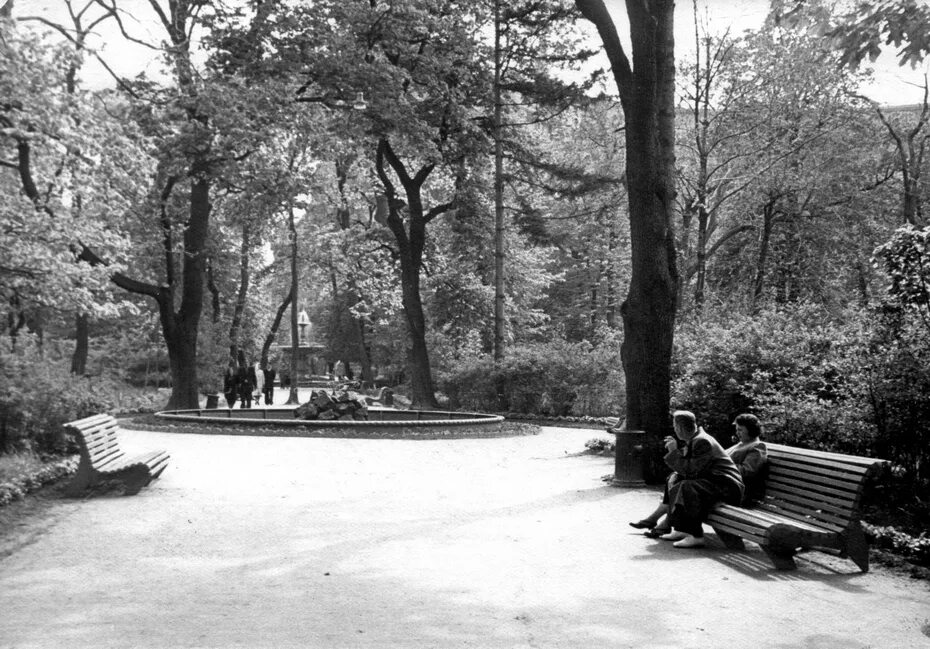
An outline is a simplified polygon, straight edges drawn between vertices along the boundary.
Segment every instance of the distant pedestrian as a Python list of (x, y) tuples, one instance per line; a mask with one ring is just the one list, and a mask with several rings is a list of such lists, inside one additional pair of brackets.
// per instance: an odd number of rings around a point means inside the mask
[(254, 365), (253, 370), (255, 377), (255, 382), (253, 392), (256, 405), (261, 405), (264, 391), (264, 372), (257, 361)]
[(274, 365), (271, 363), (267, 369), (263, 370), (264, 378), (264, 393), (265, 405), (273, 405), (274, 383), (276, 376), (276, 371)]
[(237, 378), (237, 369), (234, 363), (230, 362), (228, 365), (224, 374), (223, 385), (223, 392), (229, 408), (232, 408), (236, 400), (238, 391)]
[(249, 365), (244, 364), (239, 367), (237, 376), (238, 384), (238, 393), (241, 403), (240, 408), (251, 408), (252, 402), (252, 394), (254, 390), (255, 375), (254, 368)]
[(337, 360), (334, 365), (334, 374), (337, 381), (344, 379), (346, 370), (345, 367), (345, 363), (341, 360)]

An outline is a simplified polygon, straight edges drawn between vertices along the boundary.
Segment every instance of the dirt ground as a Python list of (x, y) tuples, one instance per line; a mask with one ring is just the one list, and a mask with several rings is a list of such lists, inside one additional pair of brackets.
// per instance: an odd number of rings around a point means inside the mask
[(626, 524), (653, 509), (657, 491), (606, 487), (599, 477), (612, 471), (611, 459), (577, 454), (597, 431), (545, 428), (540, 435), (492, 439), (431, 441), (276, 438), (126, 431), (128, 443), (137, 448), (167, 448), (172, 462), (162, 477), (133, 498), (114, 493), (67, 501), (50, 492), (0, 511), (0, 648), (118, 647), (353, 647), (519, 647), (882, 648), (930, 647), (930, 586), (879, 566), (863, 575), (852, 562), (818, 553), (802, 555), (797, 572), (775, 572), (756, 545), (743, 552), (727, 552), (711, 533), (705, 550), (683, 550), (644, 537)]

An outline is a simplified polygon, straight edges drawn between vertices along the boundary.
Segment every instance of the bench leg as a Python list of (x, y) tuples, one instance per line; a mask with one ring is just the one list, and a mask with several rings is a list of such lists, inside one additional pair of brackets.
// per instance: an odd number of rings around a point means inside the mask
[(714, 531), (728, 549), (733, 550), (744, 550), (745, 548), (744, 542), (742, 538), (734, 534), (714, 528)]
[(151, 482), (153, 478), (147, 469), (142, 468), (129, 471), (121, 478), (125, 486), (123, 495), (129, 496), (138, 494), (140, 490)]
[(848, 529), (844, 534), (845, 546), (844, 551), (853, 562), (855, 562), (862, 572), (869, 572), (869, 544), (864, 532), (860, 525), (856, 524)]
[(778, 570), (795, 570), (797, 567), (794, 561), (795, 549), (788, 550), (782, 549), (768, 545), (760, 546)]
[(63, 492), (66, 497), (78, 498), (83, 496), (89, 487), (96, 483), (93, 470), (82, 461), (79, 466), (75, 474), (65, 488)]

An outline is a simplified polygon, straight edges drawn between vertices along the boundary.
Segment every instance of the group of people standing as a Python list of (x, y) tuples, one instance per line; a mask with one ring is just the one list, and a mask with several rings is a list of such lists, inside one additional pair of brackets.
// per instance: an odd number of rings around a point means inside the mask
[(257, 362), (251, 364), (230, 362), (224, 375), (223, 391), (229, 408), (233, 407), (236, 401), (240, 400), (240, 408), (251, 408), (253, 399), (257, 405), (261, 405), (263, 397), (265, 405), (272, 405), (274, 396), (274, 383), (276, 376), (276, 371), (273, 365), (266, 367)]
[(744, 505), (761, 498), (767, 461), (767, 448), (760, 438), (762, 428), (758, 419), (752, 414), (739, 414), (734, 421), (736, 444), (726, 449), (697, 425), (695, 415), (689, 411), (677, 411), (673, 413), (674, 435), (665, 438), (665, 462), (672, 472), (667, 481), (662, 501), (655, 511), (642, 520), (629, 523), (633, 528), (646, 529), (646, 536), (672, 541), (674, 546), (680, 548), (702, 547), (704, 543), (702, 526), (717, 503), (722, 502), (732, 505)]

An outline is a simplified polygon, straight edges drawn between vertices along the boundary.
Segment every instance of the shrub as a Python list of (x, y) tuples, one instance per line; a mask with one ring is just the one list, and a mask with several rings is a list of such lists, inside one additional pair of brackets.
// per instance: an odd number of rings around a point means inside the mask
[(622, 412), (623, 381), (617, 353), (611, 344), (594, 347), (588, 343), (568, 343), (561, 340), (542, 344), (528, 344), (510, 348), (504, 360), (498, 364), (488, 355), (460, 361), (439, 377), (440, 388), (448, 397), (450, 407), (479, 411), (498, 411), (555, 416), (602, 416)]
[(794, 304), (791, 309), (771, 308), (754, 316), (738, 315), (719, 321), (688, 322), (681, 326), (676, 341), (672, 392), (675, 405), (695, 411), (705, 428), (724, 443), (731, 440), (733, 417), (742, 412), (752, 412), (764, 420), (767, 439), (816, 448), (860, 452), (869, 447), (871, 436), (870, 428), (862, 423), (862, 404), (847, 393), (846, 386), (855, 372), (855, 353), (863, 339), (859, 316), (835, 322), (817, 307)]
[(923, 533), (916, 537), (905, 533), (892, 526), (873, 526), (863, 522), (863, 527), (870, 542), (877, 547), (886, 549), (908, 558), (914, 563), (919, 565), (930, 566), (930, 537)]
[(600, 438), (592, 438), (585, 442), (585, 448), (590, 452), (603, 454), (615, 452), (615, 443), (611, 440)]
[(29, 453), (5, 458), (0, 467), (4, 470), (0, 472), (0, 507), (13, 501), (21, 499), (28, 493), (68, 475), (75, 473), (78, 465), (78, 460), (75, 456), (50, 462), (43, 462), (36, 456)]
[[(64, 351), (48, 343), (41, 349), (28, 336), (20, 336), (16, 350), (12, 349), (8, 341), (0, 342), (0, 452), (16, 449), (48, 453), (61, 453), (70, 449), (62, 427), (65, 422), (105, 411), (115, 411), (124, 386), (116, 379), (72, 376), (70, 372), (70, 360)], [(137, 399), (123, 400), (135, 404)]]

